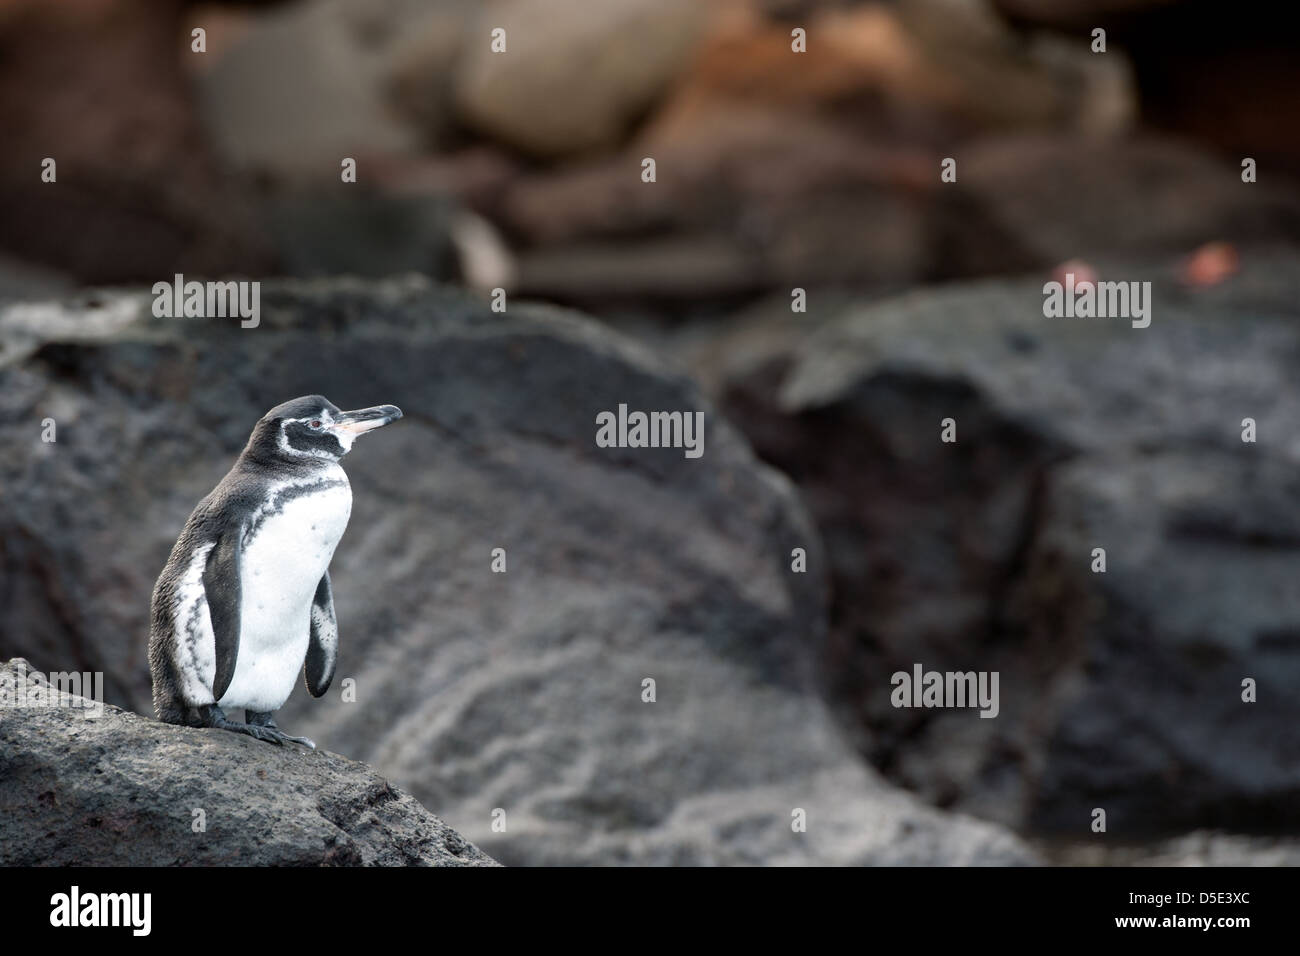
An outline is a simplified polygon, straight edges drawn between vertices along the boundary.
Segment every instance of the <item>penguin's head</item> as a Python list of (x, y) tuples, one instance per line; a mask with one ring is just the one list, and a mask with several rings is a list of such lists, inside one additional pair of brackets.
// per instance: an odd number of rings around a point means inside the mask
[(298, 462), (316, 460), (337, 461), (349, 452), (356, 437), (402, 418), (403, 412), (394, 405), (383, 405), (344, 412), (321, 395), (312, 395), (297, 398), (277, 406), (265, 414), (254, 429), (248, 448), (260, 456)]

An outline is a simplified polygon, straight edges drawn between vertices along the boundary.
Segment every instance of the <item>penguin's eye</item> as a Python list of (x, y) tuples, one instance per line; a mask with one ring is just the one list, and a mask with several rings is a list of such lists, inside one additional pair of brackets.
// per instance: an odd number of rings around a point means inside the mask
[(314, 429), (319, 429), (322, 424), (320, 420), (314, 420), (310, 422), (310, 427)]

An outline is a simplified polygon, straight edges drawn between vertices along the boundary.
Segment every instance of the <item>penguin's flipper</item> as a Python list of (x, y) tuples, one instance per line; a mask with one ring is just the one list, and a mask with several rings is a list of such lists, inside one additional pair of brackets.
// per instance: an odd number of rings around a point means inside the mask
[(215, 641), (215, 658), (216, 666), (213, 685), (214, 700), (219, 701), (227, 691), (235, 673), (239, 648), (241, 613), (240, 554), (243, 535), (243, 526), (224, 532), (209, 553), (203, 575), (203, 585)]
[(327, 569), (319, 583), (312, 602), (310, 624), (310, 640), (304, 667), (307, 688), (314, 697), (321, 697), (328, 691), (334, 675), (337, 655), (338, 632), (329, 574)]

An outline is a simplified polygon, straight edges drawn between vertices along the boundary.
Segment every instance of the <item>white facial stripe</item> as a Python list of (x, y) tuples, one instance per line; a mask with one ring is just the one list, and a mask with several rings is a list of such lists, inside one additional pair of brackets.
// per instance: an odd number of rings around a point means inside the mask
[[(322, 449), (314, 449), (306, 450), (295, 448), (289, 444), (285, 433), (281, 430), (277, 438), (277, 444), (281, 451), (290, 456), (303, 458), (310, 457), (332, 460), (337, 457)], [(345, 452), (350, 449), (350, 445), (344, 448)]]
[(302, 424), (310, 427), (311, 422), (318, 421), (322, 423), (321, 431), (329, 431), (340, 442), (344, 454), (350, 451), (354, 436), (340, 433), (331, 427), (334, 420), (331, 412), (327, 409), (322, 409), (319, 413), (304, 418), (294, 419), (285, 419), (277, 437), (278, 447), (287, 455), (304, 458), (311, 457), (334, 460), (337, 456), (322, 449), (301, 450), (290, 445), (283, 426), (292, 423)]
[(317, 414), (297, 419), (285, 419), (285, 423), (294, 422), (310, 426), (310, 422), (319, 421), (326, 427), (330, 426), (334, 420), (332, 415), (327, 409), (323, 409)]

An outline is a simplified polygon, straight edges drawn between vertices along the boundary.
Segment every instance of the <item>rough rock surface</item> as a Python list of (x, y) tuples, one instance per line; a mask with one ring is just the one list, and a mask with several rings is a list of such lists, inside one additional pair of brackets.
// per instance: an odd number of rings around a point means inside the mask
[[(834, 585), (833, 632), (824, 663), (860, 745), (882, 769), (939, 803), (1042, 832), (1086, 832), (1092, 807), (1107, 809), (1110, 832), (1136, 836), (1203, 826), (1250, 832), (1294, 830), (1300, 789), (1296, 726), (1300, 597), (1294, 581), (1300, 544), (1295, 504), (1300, 453), (1300, 328), (1295, 324), (1300, 283), (1294, 251), (1246, 249), (1241, 275), (1198, 293), (1179, 285), (1173, 268), (1098, 265), (1103, 279), (1155, 280), (1151, 327), (1134, 329), (1128, 319), (1044, 318), (1042, 279), (947, 287), (849, 309), (789, 347), (789, 323), (766, 320), (713, 342), (709, 374), (762, 456), (786, 470), (801, 488), (824, 538)], [(1002, 713), (995, 720), (970, 719), (968, 712), (892, 708), (888, 674), (920, 662), (929, 670), (999, 670)], [(941, 419), (956, 419), (957, 443), (940, 442)], [(1242, 679), (1258, 681), (1258, 703), (1242, 703)], [(1106, 573), (1093, 573), (1094, 547), (1106, 549)], [(1257, 422), (1258, 441), (1242, 442), (1244, 418)]]
[[(409, 865), (464, 866), (495, 865), (491, 859), (408, 796), (367, 767), (331, 753), (294, 747), (270, 747), (251, 738), (218, 730), (178, 728), (106, 705), (101, 717), (72, 707), (0, 706), (0, 865), (121, 866), (215, 865)], [(0, 663), (0, 686), (8, 695), (31, 680), (26, 661)]]
[[(640, 347), (569, 313), (517, 305), (497, 315), (475, 300), (412, 280), (369, 284), (344, 281), (263, 286), (261, 326), (242, 331), (236, 321), (154, 320), (147, 296), (105, 296), (98, 307), (45, 305), (1, 312), (0, 441), (15, 452), (0, 463), (6, 494), (0, 502), (0, 652), (21, 652), (44, 670), (101, 669), (116, 700), (148, 708), (145, 650), (149, 590), (187, 513), (228, 468), (260, 414), (288, 396), (320, 391), (345, 408), (391, 401), (407, 413), (399, 425), (361, 441), (346, 462), (354, 492), (352, 519), (331, 568), (342, 637), (336, 687), (319, 701), (299, 689), (281, 714), (280, 726), (375, 766), (504, 863), (1005, 863), (1036, 859), (1018, 840), (998, 827), (933, 810), (874, 774), (841, 736), (818, 693), (813, 666), (825, 625), (824, 566), (816, 535), (786, 480), (764, 466), (686, 378)], [(690, 460), (678, 449), (601, 449), (594, 442), (596, 413), (624, 403), (635, 409), (705, 412), (704, 455)], [(807, 548), (809, 573), (791, 573), (791, 551)], [(40, 442), (41, 420), (58, 421), (58, 443)], [(497, 547), (506, 551), (506, 574), (489, 569)], [(807, 833), (791, 830), (796, 808), (807, 812)], [(656, 681), (656, 702), (642, 701), (644, 679)], [(505, 832), (491, 829), (496, 810), (504, 811)], [(350, 679), (356, 702), (341, 696)]]

